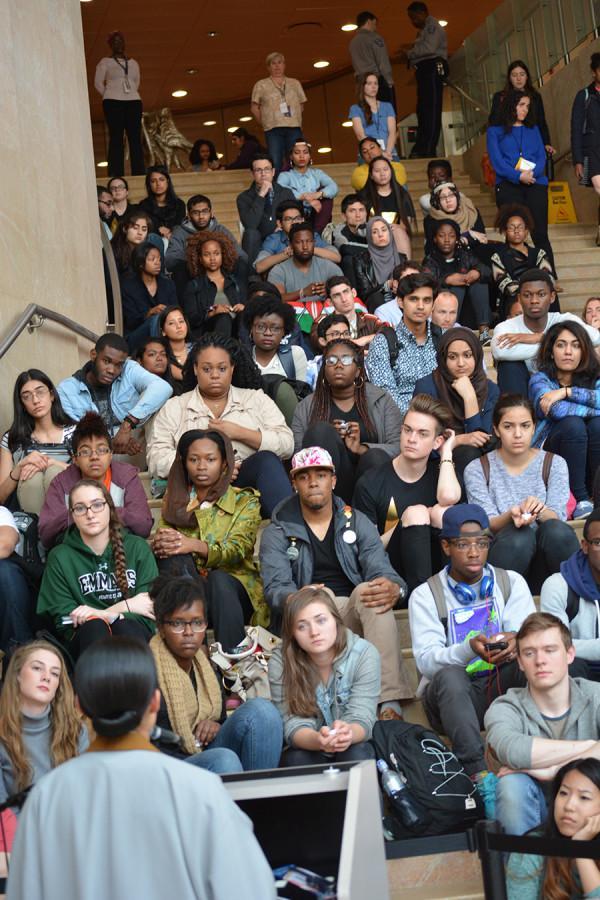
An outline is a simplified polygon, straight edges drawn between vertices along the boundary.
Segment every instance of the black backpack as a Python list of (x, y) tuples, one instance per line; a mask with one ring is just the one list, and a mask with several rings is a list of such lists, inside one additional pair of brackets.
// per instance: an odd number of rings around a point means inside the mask
[(19, 532), (19, 540), (12, 558), (17, 563), (24, 573), (30, 585), (36, 592), (39, 588), (44, 569), (45, 555), (45, 550), (39, 538), (38, 527), (38, 515), (18, 510), (13, 512), (15, 523)]
[(465, 772), (457, 758), (436, 733), (425, 727), (401, 721), (377, 721), (374, 726), (372, 739), (378, 759), (384, 759), (392, 770), (401, 772), (406, 780), (406, 786), (420, 807), (428, 814), (419, 831), (410, 831), (394, 817), (394, 831), (396, 838), (435, 835), (464, 830), (485, 817), (484, 806), (475, 784)]

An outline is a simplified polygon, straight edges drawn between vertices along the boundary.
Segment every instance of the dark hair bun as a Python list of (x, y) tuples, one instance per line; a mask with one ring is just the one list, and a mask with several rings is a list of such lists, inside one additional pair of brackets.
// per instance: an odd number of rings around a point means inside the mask
[(110, 717), (102, 716), (93, 717), (91, 721), (94, 729), (99, 735), (107, 737), (117, 737), (122, 736), (134, 730), (141, 723), (141, 717), (139, 713), (134, 710), (127, 710)]

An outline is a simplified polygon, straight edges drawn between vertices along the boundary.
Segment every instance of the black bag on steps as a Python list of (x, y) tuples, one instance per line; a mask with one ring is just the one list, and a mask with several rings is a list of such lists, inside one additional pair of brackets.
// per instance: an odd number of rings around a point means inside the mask
[(394, 816), (394, 831), (396, 838), (435, 835), (465, 830), (473, 825), (477, 820), (485, 818), (483, 803), (472, 780), (465, 772), (457, 758), (436, 733), (422, 726), (399, 721), (377, 721), (374, 727), (372, 740), (378, 759), (384, 759), (391, 769), (401, 773), (412, 796), (427, 813), (426, 822), (419, 831), (408, 829)]

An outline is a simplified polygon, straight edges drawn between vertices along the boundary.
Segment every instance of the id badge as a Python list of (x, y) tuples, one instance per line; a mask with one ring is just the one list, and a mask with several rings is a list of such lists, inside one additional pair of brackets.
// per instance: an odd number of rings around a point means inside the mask
[(282, 101), (280, 104), (280, 113), (285, 116), (287, 117), (291, 117), (291, 111), (286, 101)]
[(123, 92), (126, 94), (131, 92), (131, 86), (129, 81), (127, 77), (123, 79)]

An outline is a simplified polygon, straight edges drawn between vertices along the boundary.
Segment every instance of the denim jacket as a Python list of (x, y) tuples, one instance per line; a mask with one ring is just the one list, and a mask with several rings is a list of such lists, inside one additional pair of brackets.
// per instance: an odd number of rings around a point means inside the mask
[(375, 719), (380, 690), (380, 657), (375, 647), (346, 628), (347, 643), (344, 652), (334, 660), (332, 674), (326, 686), (319, 681), (315, 696), (318, 712), (314, 717), (306, 717), (290, 714), (284, 693), (283, 680), (283, 660), (280, 647), (274, 651), (269, 664), (269, 677), (272, 699), (281, 714), (284, 724), (284, 737), (287, 744), (291, 744), (295, 732), (302, 728), (311, 728), (316, 731), (325, 725), (330, 726), (337, 719), (362, 726), (366, 734), (366, 740), (370, 738)]
[[(161, 378), (147, 371), (135, 361), (127, 359), (124, 363), (121, 373), (112, 383), (110, 393), (110, 404), (117, 423), (121, 423), (126, 415), (130, 415), (142, 424), (158, 411), (171, 396), (173, 388)], [(64, 409), (74, 421), (79, 421), (86, 412), (98, 410), (85, 379), (90, 362), (73, 375), (59, 383), (57, 390)]]

